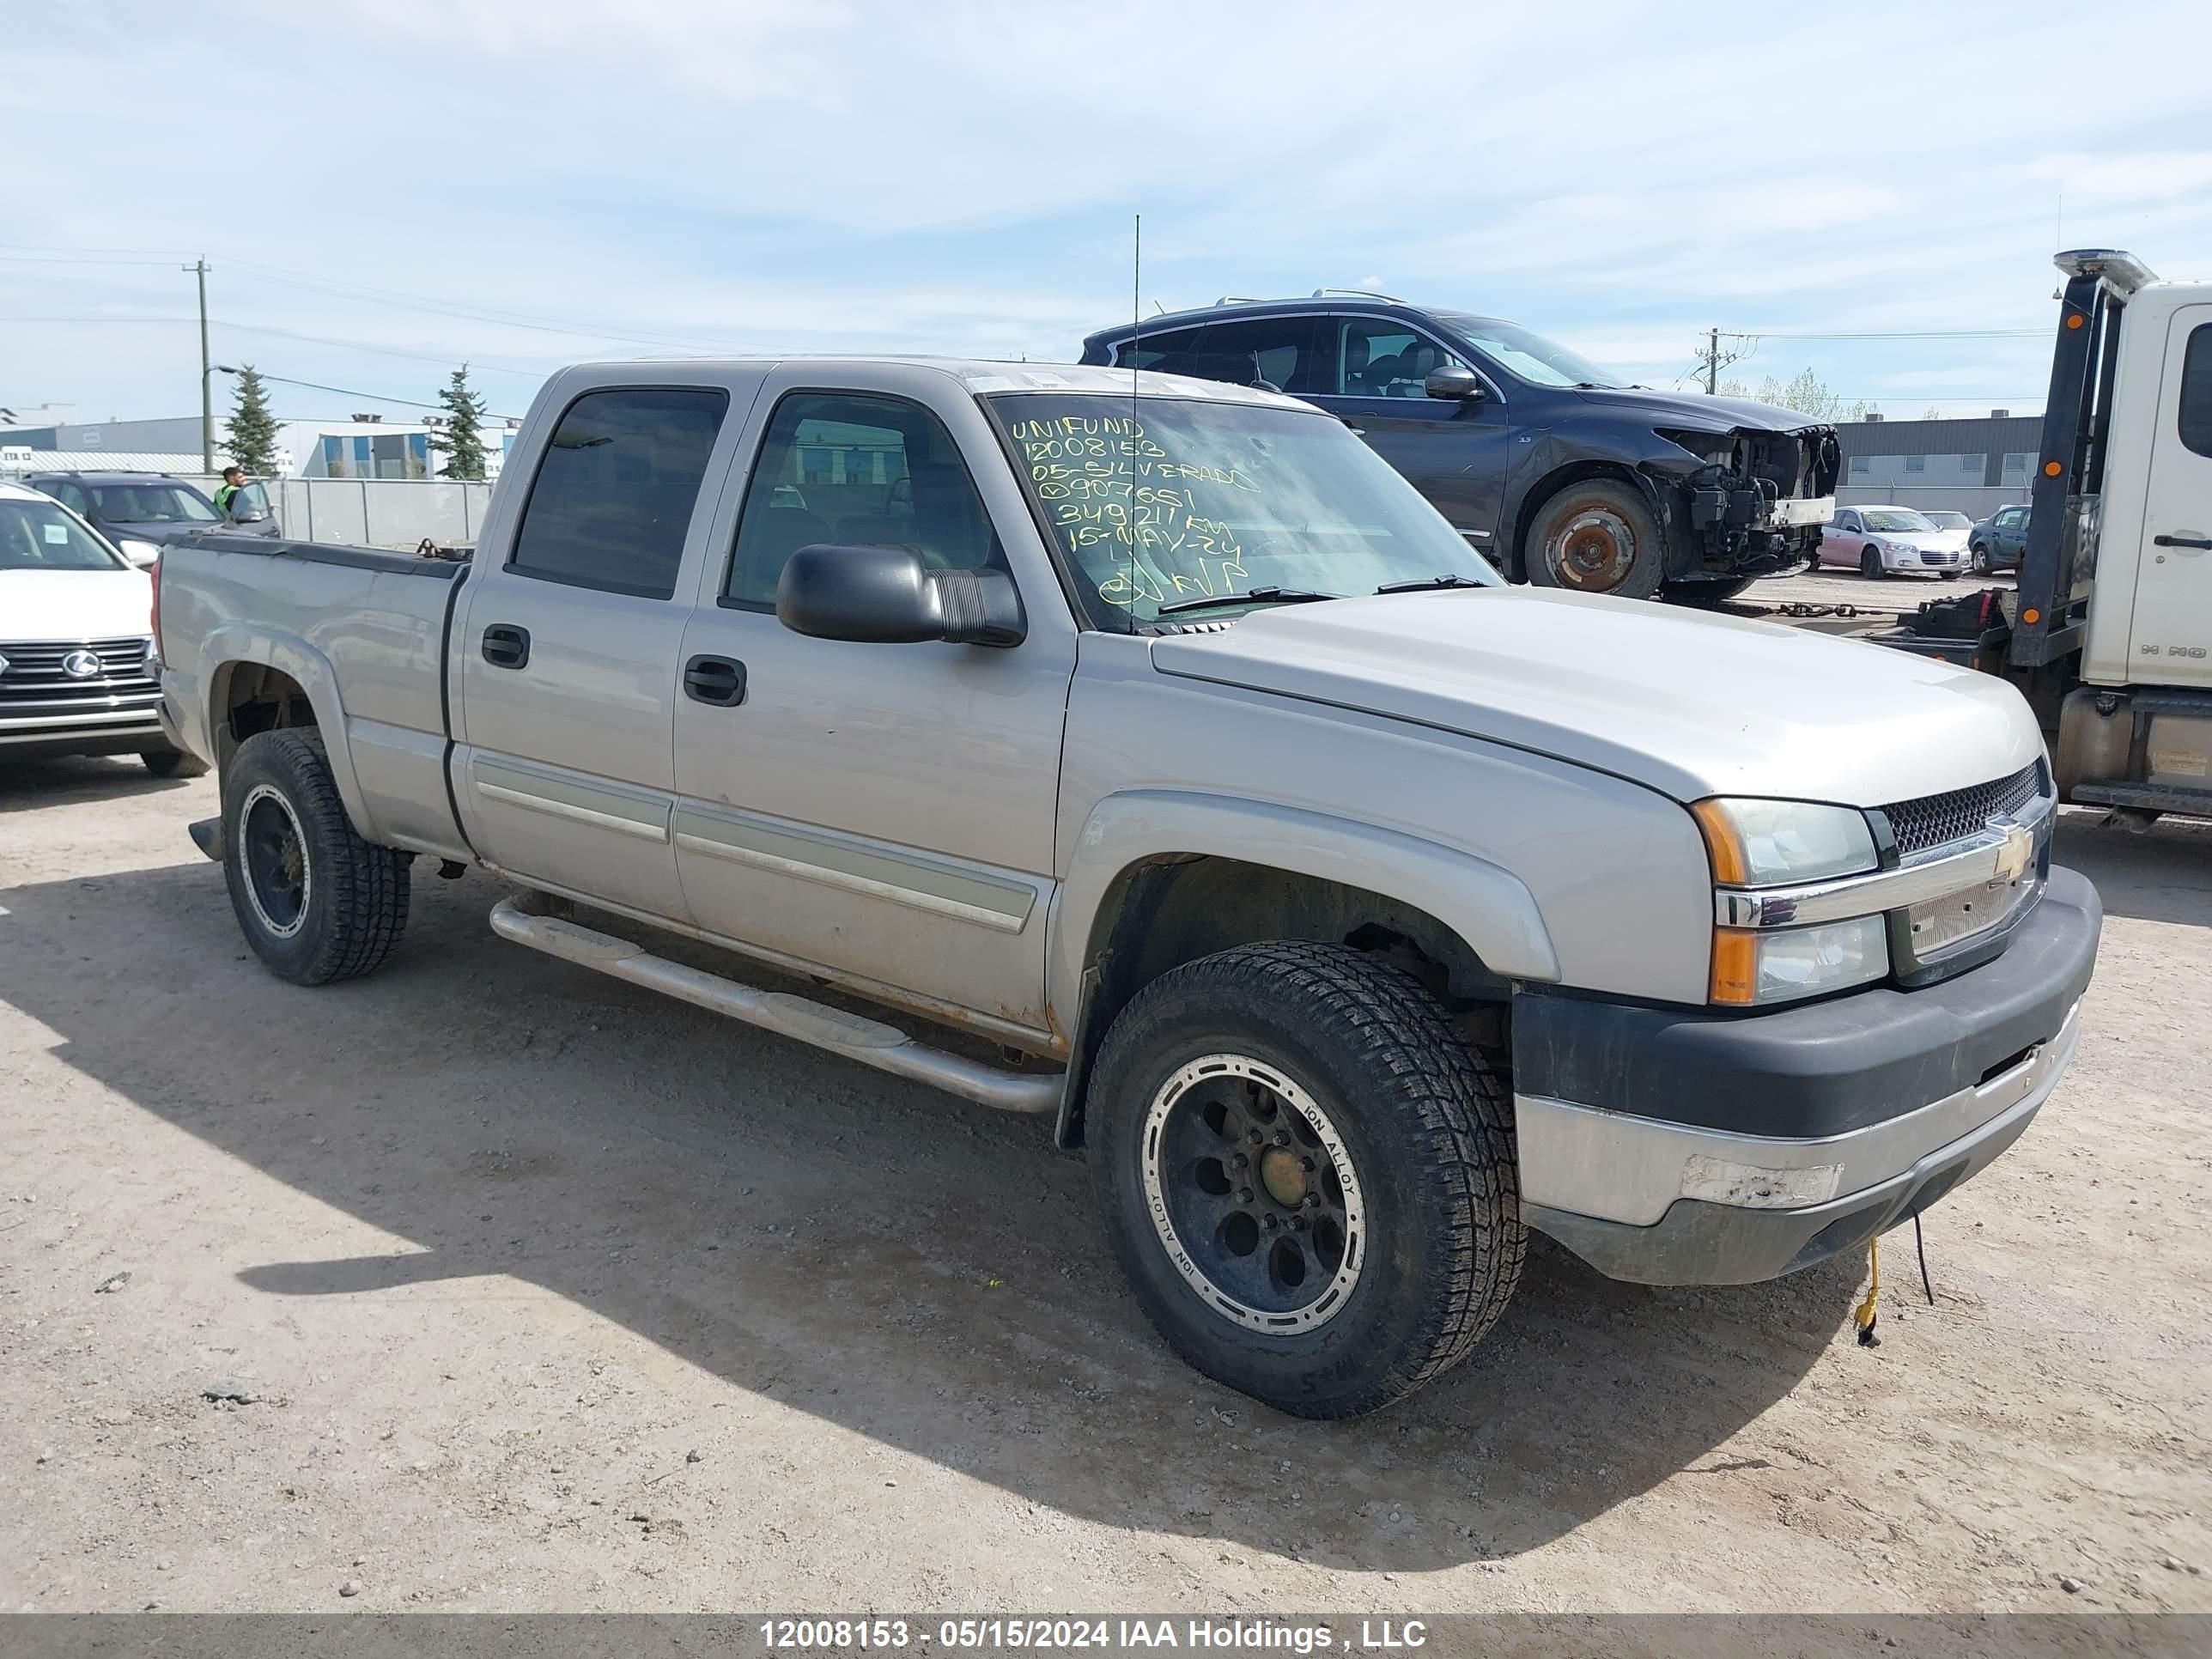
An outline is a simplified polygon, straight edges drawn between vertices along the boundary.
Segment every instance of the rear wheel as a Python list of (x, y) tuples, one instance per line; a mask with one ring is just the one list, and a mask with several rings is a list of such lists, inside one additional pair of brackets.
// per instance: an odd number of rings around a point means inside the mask
[(209, 769), (205, 762), (179, 750), (165, 748), (141, 752), (139, 758), (148, 771), (156, 778), (196, 778), (205, 775)]
[(1392, 1403), (1454, 1364), (1494, 1322), (1516, 1286), (1524, 1250), (1507, 1091), (1451, 1025), (1443, 1008), (1411, 976), (1343, 946), (1282, 941), (1233, 949), (1172, 970), (1144, 989), (1115, 1019), (1097, 1063), (1090, 1106), (1093, 1175), (1115, 1252), (1148, 1315), (1170, 1345), (1196, 1370), (1288, 1413), (1315, 1418), (1349, 1417)]
[(1524, 552), (1526, 573), (1531, 585), (1632, 598), (1650, 598), (1657, 593), (1663, 577), (1664, 551), (1659, 526), (1642, 496), (1632, 484), (1601, 479), (1571, 484), (1542, 505), (1529, 529)]
[(312, 731), (281, 730), (255, 734), (241, 744), (223, 773), (225, 875), (234, 912), (249, 945), (272, 974), (297, 984), (317, 985), (368, 973), (382, 963), (404, 931), (410, 900), (409, 854), (364, 842), (353, 829), (330, 772), (321, 738)]
[(1863, 547), (1859, 562), (1859, 570), (1863, 579), (1879, 580), (1884, 576), (1885, 572), (1881, 554), (1871, 544)]

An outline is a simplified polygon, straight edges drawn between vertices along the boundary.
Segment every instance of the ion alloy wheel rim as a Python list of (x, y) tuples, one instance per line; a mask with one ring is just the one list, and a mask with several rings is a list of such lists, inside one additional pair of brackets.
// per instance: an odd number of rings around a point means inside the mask
[(240, 806), (239, 826), (246, 894), (258, 921), (275, 937), (286, 939), (297, 934), (304, 925), (312, 896), (312, 872), (305, 848), (305, 838), (292, 805), (279, 790), (266, 783), (254, 785)]
[(1168, 1078), (1153, 1097), (1142, 1127), (1141, 1158), (1146, 1207), (1160, 1241), (1179, 1273), (1214, 1312), (1246, 1328), (1269, 1334), (1298, 1334), (1319, 1328), (1343, 1310), (1360, 1278), (1365, 1250), (1364, 1197), (1356, 1170), (1337, 1127), (1307, 1091), (1278, 1069), (1237, 1054), (1216, 1054), (1189, 1061)]

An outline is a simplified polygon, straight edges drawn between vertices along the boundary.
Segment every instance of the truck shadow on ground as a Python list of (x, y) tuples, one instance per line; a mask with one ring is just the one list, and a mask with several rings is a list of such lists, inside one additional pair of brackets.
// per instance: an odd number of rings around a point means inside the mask
[(311, 992), (270, 980), (244, 951), (215, 866), (197, 862), (0, 891), (0, 996), (59, 1036), (64, 1060), (124, 1097), (300, 1192), (411, 1242), (416, 1250), (333, 1261), (238, 1261), (237, 1278), (266, 1296), (403, 1298), (426, 1282), (506, 1273), (544, 1286), (731, 1382), (1068, 1514), (1121, 1528), (1219, 1539), (1333, 1566), (1423, 1571), (1533, 1550), (1673, 1475), (1747, 1466), (1716, 1450), (1790, 1390), (1845, 1328), (1860, 1268), (1856, 1260), (1741, 1291), (1662, 1291), (1613, 1284), (1538, 1240), (1516, 1303), (1470, 1362), (1394, 1410), (1349, 1424), (1284, 1419), (1185, 1370), (1153, 1336), (1103, 1247), (1082, 1163), (1051, 1151), (1046, 1126), (978, 1109), (501, 943), (485, 927), (490, 882), (439, 883), (417, 865), (416, 912), (399, 952), (376, 977)]
[(155, 778), (134, 756), (117, 758), (65, 757), (23, 761), (0, 760), (0, 815), (186, 789), (189, 780)]

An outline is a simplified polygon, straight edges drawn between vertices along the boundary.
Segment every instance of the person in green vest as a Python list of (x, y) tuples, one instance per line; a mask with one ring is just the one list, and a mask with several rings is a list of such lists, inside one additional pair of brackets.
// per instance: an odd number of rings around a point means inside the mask
[(226, 519), (229, 517), (233, 501), (246, 483), (246, 476), (242, 467), (234, 465), (223, 468), (222, 475), (222, 481), (215, 492), (214, 503), (216, 508)]

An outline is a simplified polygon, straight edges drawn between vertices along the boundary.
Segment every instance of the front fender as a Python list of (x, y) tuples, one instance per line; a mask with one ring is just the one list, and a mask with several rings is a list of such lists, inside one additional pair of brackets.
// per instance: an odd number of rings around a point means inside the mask
[(210, 632), (201, 648), (200, 661), (216, 665), (207, 672), (200, 705), (211, 750), (220, 749), (219, 736), (227, 724), (227, 707), (231, 675), (240, 665), (269, 666), (289, 676), (301, 687), (313, 711), (332, 776), (351, 823), (364, 840), (379, 841), (367, 809), (352, 757), (337, 672), (329, 658), (301, 638), (248, 622), (226, 623)]
[(1078, 1010), (1082, 978), (1097, 921), (1116, 881), (1135, 865), (1176, 854), (1215, 855), (1365, 889), (1425, 911), (1456, 933), (1492, 971), (1504, 978), (1551, 982), (1561, 978), (1557, 955), (1534, 896), (1516, 876), (1486, 860), (1412, 836), (1309, 810), (1198, 792), (1143, 789), (1108, 796), (1096, 805), (1077, 838), (1071, 863), (1054, 899), (1048, 975), (1048, 1006)]

